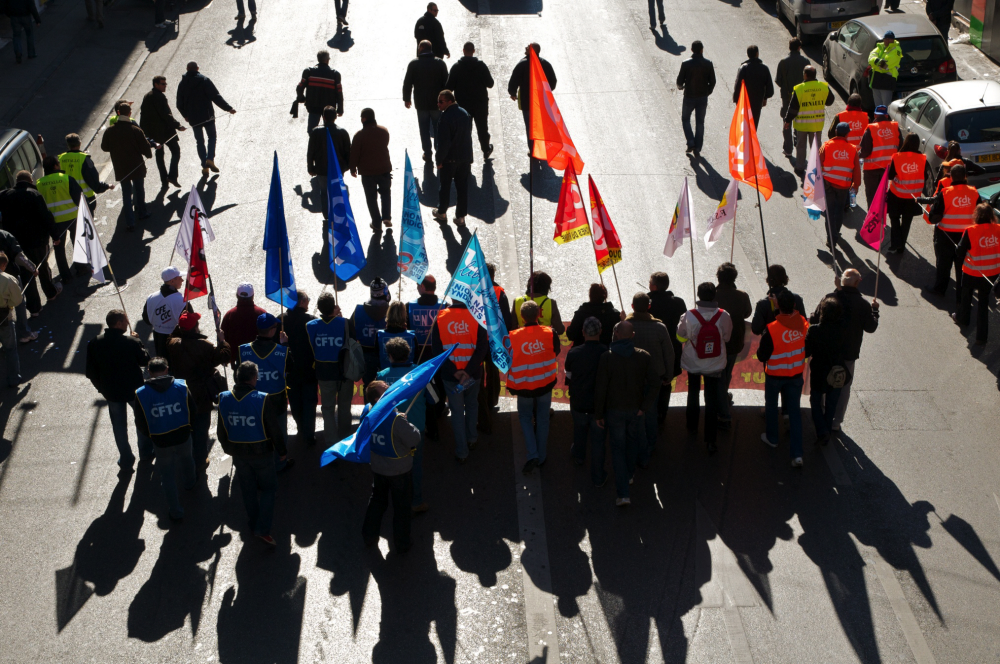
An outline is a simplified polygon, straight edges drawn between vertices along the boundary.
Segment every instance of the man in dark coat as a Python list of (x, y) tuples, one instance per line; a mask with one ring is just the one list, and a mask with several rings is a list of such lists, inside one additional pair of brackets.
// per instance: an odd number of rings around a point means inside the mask
[(767, 99), (774, 95), (774, 90), (769, 69), (759, 58), (759, 50), (756, 45), (752, 45), (747, 48), (748, 59), (741, 64), (735, 81), (733, 97), (734, 103), (738, 103), (742, 84), (745, 84), (755, 127), (759, 127), (759, 118), (762, 106), (766, 105)]
[(938, 29), (947, 41), (951, 25), (952, 13), (954, 6), (954, 0), (927, 0), (925, 10), (927, 16)]
[(305, 325), (316, 318), (308, 313), (310, 298), (304, 291), (299, 290), (296, 306), (286, 311), (282, 318), (281, 324), (286, 333), (288, 340), (287, 346), (292, 353), (287, 372), (288, 397), (291, 413), (297, 427), (299, 441), (311, 446), (315, 444), (317, 394), (319, 388), (317, 375), (314, 366), (315, 357)]
[(322, 113), (327, 106), (334, 106), (337, 117), (342, 117), (344, 110), (342, 86), (340, 73), (329, 66), (330, 55), (328, 51), (322, 50), (317, 53), (318, 64), (303, 71), (301, 79), (296, 88), (298, 102), (304, 102), (308, 113), (307, 133), (311, 133), (313, 128), (317, 126)]
[[(231, 114), (237, 112), (224, 100), (211, 80), (199, 72), (199, 68), (196, 62), (188, 62), (187, 71), (178, 86), (176, 105), (183, 118), (191, 125), (194, 131), (199, 158), (202, 164), (202, 175), (207, 177), (210, 170), (217, 173), (219, 170), (214, 162), (216, 143), (216, 133), (214, 105)], [(207, 134), (207, 149), (204, 141)]]
[(18, 64), (22, 63), (21, 32), (25, 34), (28, 59), (36, 58), (34, 35), (34, 27), (42, 25), (39, 12), (34, 0), (4, 0), (0, 5), (5, 14), (9, 17), (12, 31), (12, 44), (16, 62)]
[[(673, 370), (670, 380), (680, 374), (681, 370), (680, 361), (683, 349), (681, 343), (677, 338), (676, 333), (680, 318), (686, 312), (686, 304), (683, 299), (676, 296), (669, 290), (670, 279), (666, 272), (656, 272), (650, 275), (648, 295), (650, 299), (649, 314), (663, 323), (669, 334), (674, 350), (674, 359)], [(658, 395), (657, 406), (657, 415), (658, 423), (662, 424), (666, 416), (669, 405), (671, 392), (668, 386), (663, 386)]]
[(473, 42), (466, 42), (463, 47), (463, 56), (453, 65), (446, 85), (455, 95), (457, 103), (469, 113), (475, 122), (480, 145), (484, 155), (484, 159), (489, 157), (493, 150), (488, 129), (488, 89), (493, 87), (494, 81), (487, 65), (474, 56), (475, 48)]
[[(704, 131), (704, 122), (708, 98), (712, 93), (717, 82), (713, 63), (703, 56), (703, 43), (697, 39), (691, 45), (692, 57), (682, 62), (676, 82), (678, 88), (684, 91), (682, 106), (682, 125), (687, 146), (686, 153), (692, 153), (697, 160), (703, 145)], [(695, 117), (695, 127), (692, 131), (690, 120), (692, 112)]]
[(347, 130), (336, 125), (337, 112), (333, 106), (327, 106), (324, 110), (324, 127), (314, 127), (310, 133), (307, 151), (307, 170), (310, 175), (316, 177), (314, 184), (315, 190), (320, 197), (324, 218), (329, 218), (327, 189), (328, 179), (328, 165), (327, 161), (328, 135), (332, 138), (334, 150), (342, 174), (349, 166), (351, 146), (351, 138)]
[(450, 58), (450, 53), (447, 46), (444, 35), (443, 28), (437, 18), (439, 10), (436, 3), (432, 2), (427, 5), (427, 12), (417, 20), (414, 31), (414, 35), (419, 47), (420, 42), (425, 40), (429, 41), (432, 45), (434, 55), (439, 58), (447, 57)]
[[(540, 56), (540, 44), (531, 42), (525, 50), (525, 57), (521, 59), (512, 71), (508, 84), (508, 94), (512, 100), (517, 101), (523, 116), (526, 132), (529, 127), (529, 112), (530, 74), (529, 49), (533, 49), (537, 55), (550, 89), (555, 91), (557, 83), (557, 77), (550, 63)], [(528, 139), (530, 156), (533, 143), (529, 134)]]
[[(388, 130), (377, 123), (373, 109), (367, 108), (361, 110), (361, 120), (363, 128), (356, 133), (352, 140), (349, 167), (353, 178), (360, 174), (368, 208), (372, 219), (371, 228), (378, 233), (382, 233), (382, 226), (391, 227), (391, 190), (392, 168), (388, 146), (390, 139)], [(381, 211), (378, 205), (381, 201)]]
[(145, 94), (140, 109), (140, 126), (148, 137), (170, 150), (171, 156), (169, 170), (165, 164), (164, 150), (157, 150), (156, 161), (161, 181), (161, 188), (165, 189), (170, 185), (181, 187), (177, 180), (180, 152), (178, 132), (187, 130), (172, 114), (166, 97), (167, 81), (165, 76), (160, 75), (153, 78), (153, 89)]
[[(776, 69), (775, 82), (778, 86), (781, 98), (780, 116), (784, 118), (794, 93), (794, 87), (803, 81), (803, 70), (810, 65), (810, 60), (800, 52), (801, 44), (799, 38), (792, 38), (789, 42), (789, 55), (779, 61)], [(787, 156), (791, 156), (794, 144), (791, 126), (783, 128), (783, 153)]]
[(411, 108), (411, 92), (416, 109), (424, 162), (432, 162), (433, 140), (440, 113), (436, 102), (438, 93), (447, 87), (448, 75), (447, 65), (439, 57), (435, 56), (431, 42), (424, 39), (418, 46), (418, 57), (411, 61), (407, 68), (403, 83), (403, 100), (406, 108)]
[[(38, 280), (47, 299), (52, 301), (61, 292), (62, 286), (52, 282), (51, 270), (45, 259), (50, 236), (55, 235), (56, 225), (43, 197), (33, 185), (30, 172), (18, 171), (14, 188), (0, 191), (0, 221), (4, 230), (11, 234), (19, 245), (24, 257), (37, 265)], [(25, 303), (18, 307), (16, 321), (19, 339), (33, 339), (38, 335), (31, 332), (27, 324), (25, 307), (33, 313), (38, 313), (42, 306), (36, 283), (32, 278), (35, 267), (31, 270), (16, 264), (17, 252), (8, 254), (8, 265), (7, 272), (20, 279), (22, 288), (27, 285), (24, 294)]]
[(110, 154), (116, 179), (120, 184), (123, 200), (123, 209), (129, 231), (134, 231), (136, 218), (142, 220), (151, 216), (146, 207), (144, 187), (146, 172), (145, 159), (153, 157), (149, 142), (142, 129), (131, 120), (131, 104), (125, 101), (121, 101), (116, 104), (119, 121), (106, 129), (102, 138), (101, 149)]
[(454, 94), (449, 90), (442, 90), (438, 98), (441, 115), (438, 126), (438, 135), (436, 163), (440, 178), (439, 204), (433, 215), (437, 221), (447, 222), (447, 210), (450, 204), (450, 193), (452, 180), (455, 184), (457, 197), (455, 215), (455, 224), (460, 227), (465, 227), (468, 204), (468, 185), (473, 160), (471, 130), (472, 120), (468, 113), (456, 103)]

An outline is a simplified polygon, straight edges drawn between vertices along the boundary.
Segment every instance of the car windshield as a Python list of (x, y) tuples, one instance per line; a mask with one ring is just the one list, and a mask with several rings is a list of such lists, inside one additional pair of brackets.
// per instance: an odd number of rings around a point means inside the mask
[(974, 143), (1000, 141), (1000, 107), (995, 107), (949, 114), (946, 123), (946, 140), (953, 140), (963, 143)]
[(929, 61), (936, 61), (948, 57), (948, 50), (942, 38), (935, 36), (931, 37), (922, 37), (903, 39), (899, 40), (903, 54), (900, 67), (911, 66), (915, 63)]

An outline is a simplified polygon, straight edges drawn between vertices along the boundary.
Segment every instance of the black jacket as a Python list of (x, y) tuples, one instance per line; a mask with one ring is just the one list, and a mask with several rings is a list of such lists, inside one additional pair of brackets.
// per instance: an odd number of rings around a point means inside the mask
[(950, 16), (954, 6), (954, 0), (927, 0), (926, 2), (925, 11), (928, 17), (934, 18)]
[(751, 106), (758, 114), (764, 100), (773, 96), (774, 90), (769, 69), (758, 57), (743, 62), (739, 68), (734, 86), (733, 99), (734, 104), (738, 102), (742, 83), (745, 83), (748, 97)]
[[(755, 306), (753, 318), (751, 322), (751, 330), (753, 334), (762, 335), (767, 325), (774, 321), (778, 312), (777, 308), (773, 310), (769, 299), (766, 297), (757, 302)], [(808, 317), (804, 305), (802, 298), (797, 294), (792, 293), (795, 300), (795, 309), (805, 317)], [(769, 289), (768, 294), (777, 296), (779, 293), (788, 289), (784, 287), (775, 288)]]
[(437, 151), (436, 164), (453, 163), (473, 163), (472, 119), (468, 112), (453, 102), (439, 117), (436, 135), (436, 145)]
[(337, 70), (333, 69), (326, 63), (320, 63), (304, 70), (300, 81), (296, 88), (297, 99), (305, 103), (307, 111), (311, 113), (322, 113), (326, 106), (332, 106), (336, 108), (338, 114), (342, 116), (344, 109), (341, 76)]
[(154, 87), (151, 91), (145, 94), (140, 109), (140, 126), (148, 137), (159, 143), (164, 143), (170, 138), (175, 136), (182, 125), (172, 114), (165, 94)]
[[(877, 329), (879, 321), (879, 315), (861, 294), (856, 287), (843, 286), (837, 291), (827, 294), (823, 299), (827, 297), (834, 297), (841, 303), (843, 310), (841, 319), (844, 326), (845, 341), (844, 360), (849, 361), (858, 360), (864, 333), (874, 333)], [(819, 321), (818, 306), (809, 321), (814, 324)]]
[(598, 366), (602, 355), (609, 349), (602, 341), (587, 341), (569, 350), (565, 362), (565, 381), (570, 393), (570, 406), (572, 411), (584, 413), (594, 413), (595, 395)]
[(417, 20), (414, 30), (414, 36), (418, 44), (423, 40), (431, 41), (434, 55), (439, 58), (450, 54), (446, 43), (442, 26), (436, 17), (427, 12)]
[[(275, 450), (280, 456), (285, 456), (287, 452), (283, 438), (280, 434), (280, 417), (287, 408), (287, 403), (284, 398), (278, 398), (278, 395), (270, 395), (266, 398), (263, 410), (265, 434), (268, 440), (251, 444), (230, 442), (224, 425), (225, 415), (220, 409), (217, 424), (217, 439), (221, 445), (224, 452), (232, 456), (238, 456), (243, 458), (266, 457), (272, 455)], [(233, 395), (238, 399), (244, 398), (253, 388), (244, 384), (237, 384), (232, 391)]]
[(2, 10), (9, 18), (31, 16), (36, 23), (41, 23), (40, 16), (36, 6), (34, 0), (2, 0)]
[(836, 365), (842, 365), (846, 359), (847, 347), (846, 329), (843, 320), (836, 323), (812, 323), (807, 332), (805, 342), (805, 356), (811, 358), (809, 366), (810, 370), (810, 389), (814, 393), (825, 391), (827, 384), (827, 377), (832, 367)]
[(716, 76), (712, 62), (700, 54), (693, 54), (692, 57), (682, 62), (676, 82), (678, 88), (683, 89), (684, 97), (699, 98), (711, 95), (716, 84)]
[(588, 301), (582, 304), (574, 314), (566, 333), (569, 340), (573, 343), (574, 347), (579, 346), (585, 343), (582, 327), (585, 320), (590, 317), (597, 318), (601, 324), (600, 344), (610, 345), (613, 334), (613, 328), (620, 320), (620, 314), (611, 302), (605, 302), (597, 304)]
[(488, 90), (494, 86), (494, 80), (486, 64), (474, 56), (463, 56), (452, 67), (447, 81), (446, 88), (452, 90), (456, 97), (458, 104), (469, 111), (488, 108)]
[(16, 257), (22, 253), (22, 248), (19, 242), (15, 236), (6, 230), (0, 230), (0, 251), (3, 251), (8, 257), (8, 263), (5, 272), (14, 276), (18, 277), (20, 273), (18, 264), (16, 262)]
[(315, 385), (317, 380), (316, 373), (313, 366), (314, 360), (313, 352), (305, 325), (316, 318), (302, 309), (297, 307), (287, 310), (282, 319), (282, 327), (288, 338), (287, 345), (291, 352), (287, 364), (289, 383), (302, 383)]
[(647, 293), (651, 300), (649, 312), (652, 317), (661, 321), (667, 329), (674, 349), (674, 367), (673, 376), (678, 376), (681, 372), (682, 343), (677, 339), (676, 333), (680, 318), (687, 310), (684, 300), (673, 295), (671, 291), (654, 291)]
[[(44, 246), (55, 231), (55, 221), (42, 196), (33, 185), (26, 182), (20, 182), (12, 189), (0, 191), (0, 223), (3, 229), (12, 234), (22, 246), (31, 249)], [(13, 264), (15, 256), (8, 256), (9, 263)], [(75, 182), (71, 180), (71, 191)]]
[(177, 87), (176, 100), (176, 106), (178, 110), (188, 123), (194, 125), (214, 118), (214, 109), (213, 104), (227, 112), (234, 109), (225, 101), (211, 80), (199, 72), (187, 72), (181, 79)]
[(803, 70), (812, 62), (798, 51), (788, 53), (790, 54), (778, 62), (776, 70), (775, 81), (778, 85), (780, 94), (784, 99), (792, 96), (794, 87), (803, 81)]
[[(521, 59), (512, 71), (508, 84), (508, 94), (511, 96), (518, 96), (520, 90), (520, 94), (523, 98), (521, 104), (522, 111), (527, 112), (528, 107), (527, 100), (530, 78), (530, 70), (528, 58), (526, 57)], [(555, 91), (557, 83), (557, 78), (551, 64), (546, 60), (539, 56), (540, 63), (551, 90)]]
[(418, 111), (430, 111), (437, 110), (437, 98), (442, 89), (446, 89), (449, 74), (446, 63), (432, 53), (424, 53), (410, 62), (407, 68), (403, 83), (403, 101), (409, 103), (411, 99), (411, 90), (413, 103)]
[[(327, 175), (327, 127), (323, 126), (314, 127), (310, 132), (307, 150), (307, 173), (322, 176)], [(349, 169), (351, 146), (351, 138), (347, 130), (335, 125), (329, 128), (336, 154), (342, 174)]]
[(143, 385), (143, 368), (148, 364), (149, 356), (141, 341), (122, 330), (108, 328), (100, 335), (88, 342), (86, 364), (86, 376), (108, 402), (132, 402), (136, 390)]
[[(164, 434), (150, 435), (148, 423), (143, 409), (138, 405), (134, 410), (135, 424), (137, 430), (150, 438), (156, 447), (172, 447), (185, 443), (191, 436), (192, 428), (189, 424)], [(173, 383), (175, 379), (170, 374), (147, 379), (144, 384), (161, 393), (166, 391)], [(192, 415), (196, 412), (193, 396), (188, 388), (187, 395), (187, 402), (188, 412)]]

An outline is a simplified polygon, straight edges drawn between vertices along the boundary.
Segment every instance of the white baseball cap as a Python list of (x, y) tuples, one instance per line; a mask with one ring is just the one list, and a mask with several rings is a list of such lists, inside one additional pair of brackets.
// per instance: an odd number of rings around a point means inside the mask
[(254, 289), (251, 283), (241, 283), (237, 288), (237, 297), (252, 298), (254, 295)]
[(173, 266), (169, 266), (161, 272), (161, 278), (165, 283), (181, 276), (181, 272), (177, 268)]

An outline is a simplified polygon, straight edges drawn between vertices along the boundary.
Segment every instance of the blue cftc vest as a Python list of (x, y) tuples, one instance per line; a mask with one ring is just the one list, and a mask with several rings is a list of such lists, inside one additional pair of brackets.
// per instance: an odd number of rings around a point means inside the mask
[(136, 397), (145, 416), (151, 435), (162, 435), (190, 425), (190, 415), (187, 398), (187, 389), (185, 381), (180, 379), (174, 379), (172, 384), (165, 392), (160, 392), (146, 384), (136, 391)]
[(422, 305), (416, 300), (408, 304), (408, 309), (409, 327), (415, 332), (417, 343), (424, 345), (431, 343), (430, 335), (436, 312), (440, 311), (443, 307), (443, 303), (431, 305)]
[(379, 354), (379, 368), (384, 369), (390, 367), (390, 361), (386, 349), (386, 344), (390, 339), (400, 337), (407, 341), (410, 347), (409, 362), (412, 364), (415, 360), (415, 335), (412, 331), (396, 332), (387, 332), (383, 330), (379, 330), (377, 334), (377, 339)]
[(369, 349), (375, 349), (377, 345), (377, 331), (385, 328), (385, 320), (375, 321), (365, 312), (364, 305), (360, 304), (356, 306), (354, 317), (355, 321), (355, 330), (358, 336), (360, 345)]
[(260, 391), (251, 391), (240, 400), (235, 397), (229, 390), (220, 394), (219, 405), (219, 418), (225, 428), (229, 440), (233, 443), (257, 443), (266, 441), (267, 437), (264, 427), (264, 405), (267, 394)]
[[(387, 417), (371, 434), (370, 439), (371, 451), (383, 457), (394, 459), (404, 458), (404, 455), (399, 454), (395, 448), (392, 437), (392, 430), (395, 419), (401, 415), (397, 412), (391, 417)], [(410, 453), (407, 449), (406, 454)]]
[(241, 361), (249, 361), (255, 363), (258, 367), (258, 380), (256, 388), (268, 394), (275, 394), (284, 392), (286, 388), (285, 377), (285, 370), (287, 354), (287, 348), (276, 344), (269, 354), (263, 357), (258, 356), (249, 343), (239, 347)]
[(339, 362), (340, 353), (344, 348), (346, 324), (345, 318), (337, 317), (327, 322), (320, 319), (309, 321), (306, 325), (306, 329), (316, 362)]

